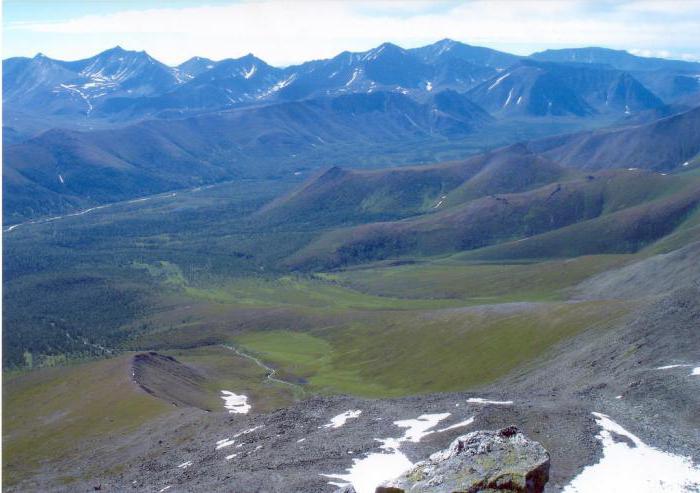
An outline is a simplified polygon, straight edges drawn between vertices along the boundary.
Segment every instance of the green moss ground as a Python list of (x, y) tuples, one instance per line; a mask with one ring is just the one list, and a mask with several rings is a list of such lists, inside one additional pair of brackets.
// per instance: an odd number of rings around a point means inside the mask
[(44, 369), (15, 375), (5, 379), (3, 385), (3, 485), (14, 484), (38, 469), (47, 461), (68, 460), (85, 452), (84, 448), (90, 440), (109, 440), (111, 436), (132, 432), (145, 422), (172, 410), (172, 406), (141, 391), (130, 379), (130, 354), (115, 358), (78, 364), (60, 368)]
[(287, 331), (252, 332), (236, 337), (236, 343), (280, 369), (282, 373), (305, 378), (311, 391), (350, 393), (374, 397), (386, 397), (438, 391), (465, 390), (489, 383), (543, 354), (555, 344), (584, 330), (601, 330), (626, 313), (626, 305), (607, 302), (525, 304), (517, 306), (436, 311), (425, 313), (383, 313), (372, 319), (339, 327), (319, 328), (303, 334)]

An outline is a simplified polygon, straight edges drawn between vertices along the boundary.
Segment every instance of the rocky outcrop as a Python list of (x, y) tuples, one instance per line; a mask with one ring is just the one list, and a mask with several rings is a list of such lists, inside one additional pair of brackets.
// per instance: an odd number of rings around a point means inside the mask
[(539, 443), (528, 439), (514, 425), (497, 431), (477, 431), (459, 437), (452, 442), (448, 449), (431, 455), (429, 460), (417, 464), (401, 476), (378, 487), (375, 493), (450, 493), (509, 492), (538, 493), (543, 491), (549, 477), (550, 455)]

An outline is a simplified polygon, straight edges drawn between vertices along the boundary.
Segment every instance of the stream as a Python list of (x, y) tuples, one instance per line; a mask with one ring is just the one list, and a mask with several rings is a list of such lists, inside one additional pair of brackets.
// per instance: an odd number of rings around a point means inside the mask
[(275, 377), (277, 370), (267, 365), (259, 359), (253, 356), (248, 354), (233, 346), (226, 345), (222, 345), (222, 347), (234, 352), (240, 356), (248, 359), (252, 361), (257, 365), (262, 368), (266, 371), (266, 380), (293, 387), (298, 388), (303, 390), (301, 386), (297, 384), (280, 379)]

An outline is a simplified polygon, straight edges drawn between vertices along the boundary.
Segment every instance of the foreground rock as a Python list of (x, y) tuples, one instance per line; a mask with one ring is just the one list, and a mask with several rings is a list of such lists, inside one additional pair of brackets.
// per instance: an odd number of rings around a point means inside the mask
[(520, 492), (535, 493), (542, 492), (549, 478), (549, 453), (537, 442), (528, 439), (514, 426), (495, 431), (477, 431), (459, 437), (452, 442), (448, 449), (431, 455), (429, 460), (417, 464), (397, 479), (388, 482), (376, 489), (376, 493), (470, 493), (495, 491), (502, 492)]

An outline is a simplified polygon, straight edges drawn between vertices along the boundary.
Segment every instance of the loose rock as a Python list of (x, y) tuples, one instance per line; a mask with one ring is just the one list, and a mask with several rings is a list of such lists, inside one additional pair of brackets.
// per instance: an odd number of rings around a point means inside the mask
[(539, 443), (528, 439), (514, 425), (497, 431), (477, 431), (461, 436), (454, 440), (447, 449), (431, 455), (429, 460), (421, 462), (399, 477), (378, 487), (375, 493), (471, 493), (496, 491), (500, 492), (541, 493), (549, 478), (550, 455)]

